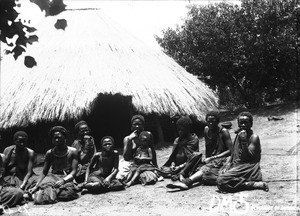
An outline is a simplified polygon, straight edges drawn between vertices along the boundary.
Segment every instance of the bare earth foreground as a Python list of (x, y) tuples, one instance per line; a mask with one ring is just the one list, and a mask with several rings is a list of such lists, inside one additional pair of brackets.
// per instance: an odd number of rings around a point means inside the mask
[[(101, 215), (179, 215), (275, 215), (300, 215), (300, 193), (299, 181), (300, 163), (299, 146), (300, 148), (299, 135), (300, 127), (299, 110), (295, 104), (275, 106), (254, 111), (254, 121), (253, 130), (260, 136), (262, 147), (262, 155), (261, 166), (264, 180), (269, 182), (270, 191), (266, 192), (258, 190), (254, 191), (246, 191), (233, 194), (223, 194), (219, 193), (216, 186), (197, 186), (187, 191), (173, 191), (165, 187), (170, 180), (166, 179), (153, 185), (147, 186), (137, 185), (120, 192), (113, 192), (97, 195), (93, 195), (87, 194), (74, 201), (68, 202), (63, 202), (52, 205), (36, 206), (30, 203), (24, 206), (14, 208), (10, 210), (6, 210), (6, 215)], [(157, 149), (158, 161), (160, 167), (171, 152), (171, 146)], [(226, 120), (233, 122), (233, 129), (237, 129), (236, 114), (226, 115)], [(273, 121), (268, 121), (269, 116), (283, 117), (283, 120)], [(231, 130), (232, 139), (234, 139), (234, 131)], [(204, 142), (202, 138), (201, 143), (202, 150)]]

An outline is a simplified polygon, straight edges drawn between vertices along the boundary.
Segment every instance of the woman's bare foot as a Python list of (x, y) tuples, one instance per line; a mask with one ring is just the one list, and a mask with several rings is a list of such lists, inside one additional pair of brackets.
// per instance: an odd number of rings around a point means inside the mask
[(261, 189), (267, 192), (269, 191), (269, 188), (267, 183), (262, 181), (258, 182), (255, 182), (253, 186), (254, 188)]
[(133, 182), (132, 181), (128, 181), (130, 182), (125, 183), (125, 187), (129, 187), (132, 186)]
[(184, 190), (185, 190), (189, 189), (188, 185), (185, 184), (185, 183), (178, 181), (175, 182), (171, 184), (169, 184), (165, 187), (173, 189), (178, 188)]
[(180, 174), (179, 177), (179, 181), (182, 182), (186, 179), (184, 178), (183, 175)]

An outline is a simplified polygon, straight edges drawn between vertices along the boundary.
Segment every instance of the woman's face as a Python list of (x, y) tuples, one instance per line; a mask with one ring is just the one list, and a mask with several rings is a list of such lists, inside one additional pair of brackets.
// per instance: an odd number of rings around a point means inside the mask
[(181, 125), (176, 125), (179, 136), (179, 137), (183, 138), (187, 137), (190, 133), (190, 131), (189, 127), (188, 127)]
[(90, 132), (88, 126), (84, 124), (82, 126), (81, 124), (78, 130), (80, 132), (78, 132), (80, 137), (82, 138), (86, 135), (89, 135)]
[(107, 152), (111, 152), (113, 149), (113, 143), (111, 139), (107, 138), (103, 140), (103, 142), (102, 146), (103, 150)]
[(140, 119), (135, 119), (132, 123), (131, 130), (133, 131), (137, 131), (138, 134), (144, 130), (144, 126)]
[(61, 133), (61, 132), (58, 131), (54, 132), (54, 133), (52, 137), (52, 143), (56, 146), (61, 146), (65, 144), (66, 142), (65, 136)]
[(207, 121), (207, 127), (208, 125), (209, 129), (212, 129), (210, 130), (217, 128), (219, 122), (218, 121), (216, 117), (214, 116), (207, 116), (206, 123)]
[(16, 146), (20, 149), (24, 149), (26, 147), (27, 143), (27, 137), (21, 136), (21, 135), (17, 137), (14, 142)]
[(238, 125), (241, 130), (249, 131), (251, 129), (252, 125), (250, 118), (247, 116), (240, 116), (238, 119)]

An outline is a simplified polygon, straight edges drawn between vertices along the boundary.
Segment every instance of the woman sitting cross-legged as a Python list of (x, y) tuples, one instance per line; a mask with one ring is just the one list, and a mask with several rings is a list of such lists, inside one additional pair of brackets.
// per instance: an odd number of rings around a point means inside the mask
[(161, 168), (159, 173), (164, 177), (168, 177), (174, 180), (178, 180), (180, 171), (184, 168), (188, 160), (199, 152), (199, 140), (196, 134), (192, 133), (191, 132), (192, 120), (187, 116), (183, 116), (177, 120), (176, 125), (177, 130), (179, 135), (175, 140), (173, 146), (172, 152), (169, 158)]
[(118, 180), (115, 177), (118, 172), (119, 156), (118, 152), (114, 148), (114, 139), (109, 136), (104, 136), (101, 141), (102, 147), (102, 151), (96, 153), (92, 159), (90, 164), (86, 172), (85, 180), (82, 193), (98, 193), (111, 191), (115, 191), (124, 189), (123, 184)]
[[(61, 200), (64, 201), (74, 200), (74, 199), (78, 198), (77, 188), (73, 182), (74, 177), (76, 173), (78, 164), (78, 152), (75, 148), (67, 146), (66, 141), (66, 137), (67, 131), (64, 127), (56, 126), (50, 129), (50, 134), (51, 142), (55, 147), (47, 151), (45, 158), (44, 168), (41, 174), (38, 179), (37, 183), (30, 191), (31, 194), (33, 194), (35, 204), (49, 204), (54, 203)], [(48, 174), (50, 168), (52, 168), (52, 172)]]

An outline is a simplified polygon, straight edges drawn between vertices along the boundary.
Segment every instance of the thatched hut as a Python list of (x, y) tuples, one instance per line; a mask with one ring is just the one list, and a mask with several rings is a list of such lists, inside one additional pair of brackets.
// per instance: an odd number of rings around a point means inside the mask
[[(192, 75), (188, 73), (172, 59), (161, 51), (149, 48), (138, 39), (134, 37), (97, 9), (83, 9), (81, 10), (68, 10), (54, 17), (47, 17), (38, 27), (39, 42), (28, 47), (26, 54), (34, 57), (38, 65), (32, 68), (25, 68), (22, 56), (16, 62), (11, 55), (3, 57), (1, 61), (1, 86), (0, 127), (4, 131), (12, 131), (20, 127), (30, 131), (35, 136), (43, 134), (48, 130), (50, 125), (60, 123), (72, 130), (75, 121), (84, 118), (90, 123), (94, 134), (110, 134), (121, 137), (128, 132), (129, 128), (130, 115), (136, 112), (158, 116), (164, 115), (185, 114), (196, 116), (199, 120), (203, 120), (206, 111), (217, 106), (217, 96), (202, 82)], [(57, 30), (54, 26), (58, 19), (64, 19), (68, 22), (66, 28)], [(44, 137), (36, 141), (32, 140), (34, 148), (43, 152), (47, 147), (41, 147)], [(110, 124), (113, 120), (114, 126)]]

